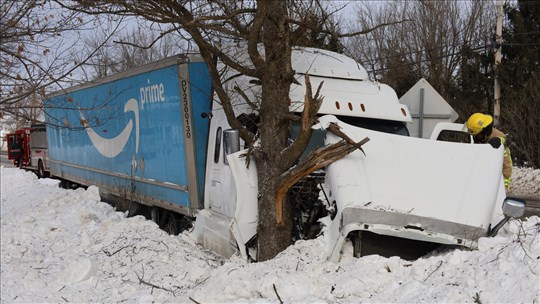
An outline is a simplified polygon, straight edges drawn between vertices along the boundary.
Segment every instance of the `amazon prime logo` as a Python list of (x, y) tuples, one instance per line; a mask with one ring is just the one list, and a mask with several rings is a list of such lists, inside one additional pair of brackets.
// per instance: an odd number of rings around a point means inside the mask
[[(135, 141), (136, 139), (135, 153), (138, 153), (140, 128), (139, 119), (139, 105), (137, 99), (131, 97), (124, 106), (124, 113), (132, 111), (134, 115), (134, 119), (130, 119), (122, 131), (116, 136), (112, 138), (106, 138), (101, 136), (89, 126), (85, 125), (87, 133), (92, 143), (99, 153), (105, 157), (109, 158), (113, 158), (120, 154), (127, 144), (134, 127), (135, 129)], [(140, 97), (140, 104), (141, 110), (145, 110), (145, 104), (151, 104), (165, 101), (165, 88), (163, 83), (151, 84), (150, 79), (147, 79), (147, 86), (140, 87), (139, 91)], [(80, 110), (79, 111), (82, 121), (87, 121)]]
[(142, 87), (140, 89), (140, 94), (141, 110), (144, 110), (144, 105), (147, 103), (165, 102), (164, 91), (165, 89), (163, 83), (155, 84), (150, 84), (150, 80), (148, 78), (148, 86)]
[[(133, 129), (133, 124), (135, 124), (135, 128), (136, 144), (135, 149), (137, 154), (139, 145), (139, 114), (138, 103), (135, 98), (130, 98), (124, 107), (124, 114), (130, 111), (134, 113), (134, 122), (131, 118), (120, 134), (112, 138), (105, 138), (96, 133), (92, 128), (86, 125), (86, 131), (92, 143), (101, 155), (108, 158), (113, 158), (120, 154), (126, 145)], [(87, 121), (80, 110), (79, 113), (83, 121)]]

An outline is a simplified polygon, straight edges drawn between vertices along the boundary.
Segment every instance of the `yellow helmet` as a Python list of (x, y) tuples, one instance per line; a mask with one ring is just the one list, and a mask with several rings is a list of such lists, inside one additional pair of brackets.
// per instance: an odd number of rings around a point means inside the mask
[(471, 115), (466, 124), (469, 133), (473, 135), (476, 135), (483, 131), (483, 130), (493, 122), (493, 120), (492, 116), (486, 114), (478, 113), (473, 113), (475, 114)]

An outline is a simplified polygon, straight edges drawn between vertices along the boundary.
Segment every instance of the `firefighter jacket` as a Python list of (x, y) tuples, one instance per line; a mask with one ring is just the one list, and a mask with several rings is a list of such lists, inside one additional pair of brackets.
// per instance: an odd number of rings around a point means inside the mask
[(512, 166), (513, 166), (509, 147), (508, 146), (507, 139), (505, 134), (499, 130), (494, 127), (491, 133), (485, 142), (489, 142), (492, 138), (499, 138), (501, 141), (501, 143), (504, 147), (504, 151), (503, 168), (502, 172), (506, 189), (508, 190), (511, 182)]

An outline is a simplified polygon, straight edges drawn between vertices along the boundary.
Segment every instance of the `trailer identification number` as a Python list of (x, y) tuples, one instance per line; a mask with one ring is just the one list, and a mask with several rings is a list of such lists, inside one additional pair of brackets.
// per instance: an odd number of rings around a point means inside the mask
[(192, 136), (191, 123), (190, 113), (191, 113), (189, 105), (188, 90), (188, 83), (185, 79), (181, 81), (182, 95), (182, 103), (183, 117), (184, 121), (186, 138), (190, 139)]

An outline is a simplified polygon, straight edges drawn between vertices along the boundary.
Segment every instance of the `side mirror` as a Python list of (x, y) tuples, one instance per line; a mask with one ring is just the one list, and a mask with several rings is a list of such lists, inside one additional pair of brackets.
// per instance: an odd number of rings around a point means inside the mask
[(502, 207), (503, 213), (506, 217), (517, 218), (518, 218), (524, 215), (526, 205), (526, 201), (522, 199), (510, 197), (506, 197), (504, 201)]
[(503, 202), (502, 210), (505, 218), (500, 221), (493, 229), (489, 229), (487, 235), (491, 237), (496, 235), (502, 226), (511, 218), (518, 218), (523, 216), (525, 209), (526, 205), (526, 201), (522, 199), (510, 197), (507, 197)]

